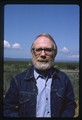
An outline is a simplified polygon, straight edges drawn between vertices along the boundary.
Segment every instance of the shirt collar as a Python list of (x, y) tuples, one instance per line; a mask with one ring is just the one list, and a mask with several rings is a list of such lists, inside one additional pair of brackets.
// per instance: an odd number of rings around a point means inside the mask
[(34, 76), (36, 80), (38, 79), (40, 75), (35, 71), (35, 68), (34, 71)]
[(50, 78), (50, 77), (49, 73), (47, 77), (45, 77), (40, 74), (34, 69), (34, 76), (36, 80), (40, 77), (40, 78), (45, 79)]

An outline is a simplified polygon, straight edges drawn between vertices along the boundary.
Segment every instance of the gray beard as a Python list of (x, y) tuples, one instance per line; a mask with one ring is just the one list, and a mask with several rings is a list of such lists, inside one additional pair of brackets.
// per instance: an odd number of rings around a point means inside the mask
[(41, 62), (43, 63), (38, 62), (37, 63), (33, 57), (32, 60), (32, 61), (35, 68), (39, 70), (43, 70), (50, 69), (53, 65), (54, 60), (51, 61), (47, 63), (43, 62), (45, 63)]

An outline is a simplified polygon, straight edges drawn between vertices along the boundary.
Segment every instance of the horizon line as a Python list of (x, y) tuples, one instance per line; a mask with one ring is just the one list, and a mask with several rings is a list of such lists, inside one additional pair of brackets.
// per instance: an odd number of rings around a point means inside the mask
[[(5, 60), (10, 61), (15, 60), (13, 61), (17, 60), (22, 61), (24, 60), (24, 61), (28, 60), (26, 61), (30, 60), (31, 62), (32, 58), (14, 58), (4, 57), (4, 61), (7, 61)], [(65, 60), (60, 60), (56, 59), (55, 62), (59, 62), (57, 61), (62, 62), (67, 62), (65, 61), (70, 62), (79, 62), (79, 60), (67, 60), (63, 59)]]

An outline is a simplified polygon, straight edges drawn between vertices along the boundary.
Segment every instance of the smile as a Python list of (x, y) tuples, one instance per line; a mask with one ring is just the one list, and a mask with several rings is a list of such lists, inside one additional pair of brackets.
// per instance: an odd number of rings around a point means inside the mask
[(37, 60), (40, 62), (49, 62), (46, 60)]

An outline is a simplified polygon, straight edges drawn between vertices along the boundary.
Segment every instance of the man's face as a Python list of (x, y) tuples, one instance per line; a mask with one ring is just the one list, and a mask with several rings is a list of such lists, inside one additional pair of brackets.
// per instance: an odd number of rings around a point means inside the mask
[(53, 42), (49, 40), (50, 39), (44, 36), (42, 36), (36, 39), (32, 48), (33, 48), (32, 51), (32, 59), (34, 67), (39, 70), (45, 70), (50, 68), (51, 67), (54, 60), (54, 46)]

